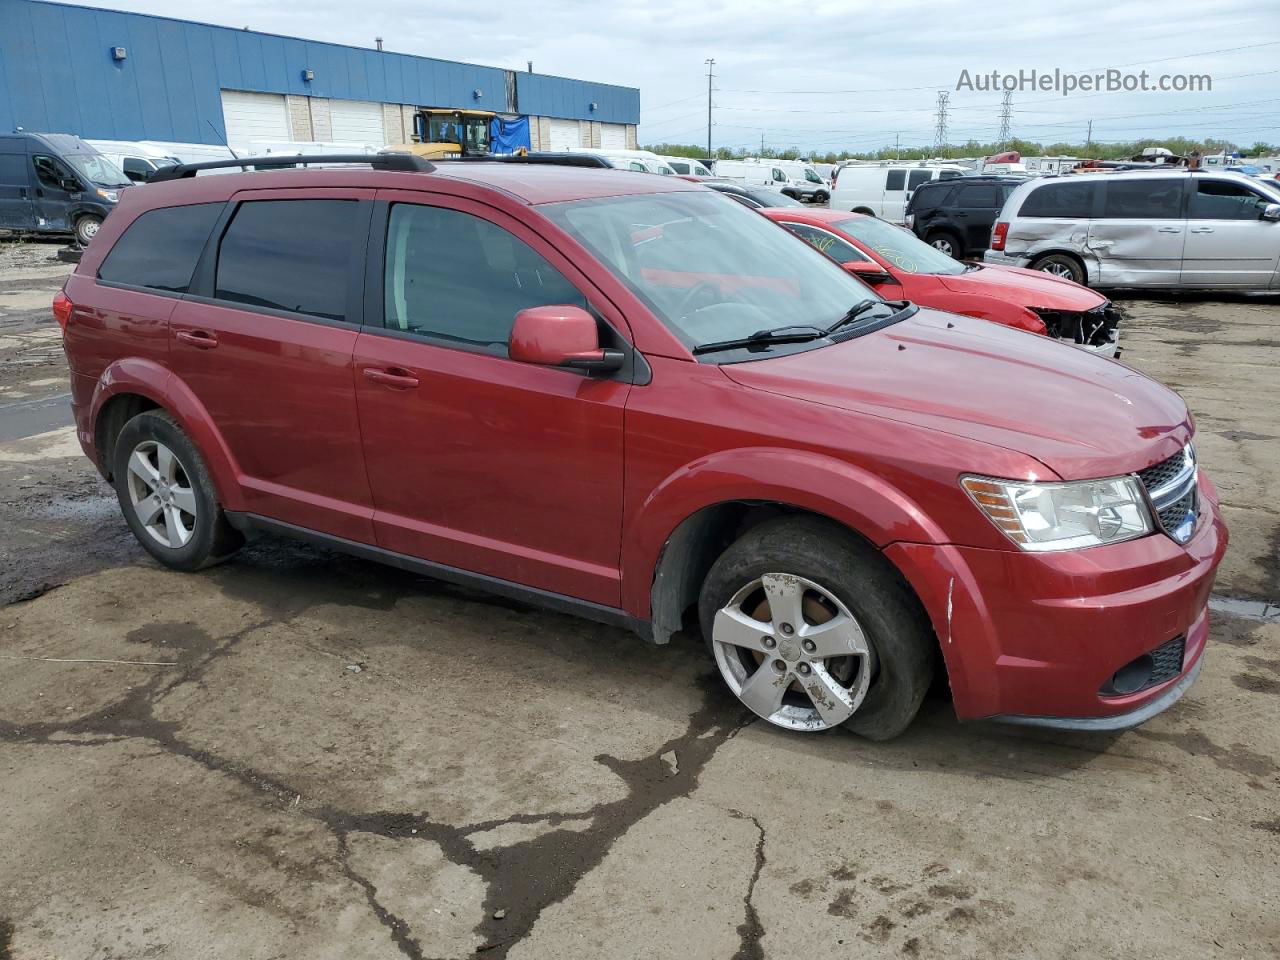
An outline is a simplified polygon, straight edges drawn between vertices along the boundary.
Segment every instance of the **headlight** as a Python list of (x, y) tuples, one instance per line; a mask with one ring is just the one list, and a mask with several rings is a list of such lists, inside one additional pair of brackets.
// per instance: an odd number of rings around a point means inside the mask
[(1137, 479), (1129, 476), (1092, 481), (1036, 483), (967, 476), (960, 481), (969, 496), (1003, 533), (1024, 550), (1041, 552), (1066, 550), (1116, 543), (1153, 533), (1153, 522)]
[(110, 191), (99, 188), (96, 191), (99, 196), (109, 202), (117, 202), (118, 198), (118, 193), (115, 191)]

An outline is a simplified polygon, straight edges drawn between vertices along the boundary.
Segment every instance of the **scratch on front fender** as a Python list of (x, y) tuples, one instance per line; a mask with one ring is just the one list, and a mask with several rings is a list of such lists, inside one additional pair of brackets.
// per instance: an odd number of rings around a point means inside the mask
[(955, 582), (955, 577), (950, 577), (947, 595), (946, 624), (946, 641), (949, 646), (952, 641), (953, 594)]

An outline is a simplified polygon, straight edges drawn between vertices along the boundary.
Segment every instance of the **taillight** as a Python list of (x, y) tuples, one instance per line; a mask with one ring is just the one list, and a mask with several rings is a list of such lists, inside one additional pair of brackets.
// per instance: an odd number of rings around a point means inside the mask
[(990, 244), (991, 250), (1004, 250), (1009, 227), (1008, 222), (997, 222), (994, 226)]
[(61, 289), (55, 295), (52, 302), (52, 312), (60, 327), (65, 331), (71, 315), (74, 305)]

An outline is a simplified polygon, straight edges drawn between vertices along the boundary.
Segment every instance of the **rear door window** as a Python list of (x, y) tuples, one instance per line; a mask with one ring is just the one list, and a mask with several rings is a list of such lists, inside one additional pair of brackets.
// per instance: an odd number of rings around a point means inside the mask
[(1002, 200), (998, 187), (993, 184), (975, 184), (962, 187), (956, 205), (967, 208), (978, 209), (993, 209), (1001, 206)]
[(1193, 219), (1237, 220), (1258, 220), (1268, 201), (1241, 185), (1227, 181), (1199, 180), (1196, 184), (1196, 191), (1192, 196), (1189, 217)]
[(895, 191), (904, 189), (906, 177), (906, 171), (899, 169), (891, 169), (886, 173), (885, 190)]
[(1164, 180), (1145, 180), (1112, 179), (1105, 184), (1103, 219), (1180, 219), (1183, 188), (1182, 177), (1172, 177)]
[(929, 170), (914, 170), (909, 173), (907, 185), (907, 189), (913, 191), (919, 187), (920, 185), (933, 179), (933, 171)]
[(530, 307), (568, 304), (588, 308), (585, 298), (555, 267), (523, 241), (493, 223), (453, 209), (398, 203), (391, 208), (388, 226), (384, 292), (384, 325), (390, 329), (475, 347), (504, 356), (517, 312)]
[(689, 163), (677, 161), (669, 161), (669, 165), (677, 174), (686, 175), (690, 173), (690, 167)]
[(1089, 219), (1092, 215), (1095, 192), (1098, 184), (1087, 182), (1045, 184), (1035, 189), (1025, 198), (1019, 211), (1019, 216), (1032, 217), (1073, 219)]
[(99, 269), (98, 278), (103, 281), (180, 294), (187, 292), (195, 267), (215, 223), (223, 208), (222, 202), (153, 209), (135, 219), (112, 247)]
[(218, 300), (340, 321), (348, 320), (354, 252), (367, 236), (367, 216), (359, 200), (304, 199), (242, 202), (222, 239), (218, 256), (214, 295)]

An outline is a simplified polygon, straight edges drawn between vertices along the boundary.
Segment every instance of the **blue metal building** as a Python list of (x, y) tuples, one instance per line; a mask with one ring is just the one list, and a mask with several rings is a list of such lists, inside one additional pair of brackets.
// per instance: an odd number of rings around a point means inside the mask
[(640, 106), (637, 89), (201, 24), (183, 20), (31, 0), (0, 0), (0, 129), (74, 133), (86, 138), (203, 143), (257, 139), (405, 142), (421, 131), (422, 108), (472, 109), (529, 117), (533, 148), (562, 149), (567, 146), (634, 147)]

